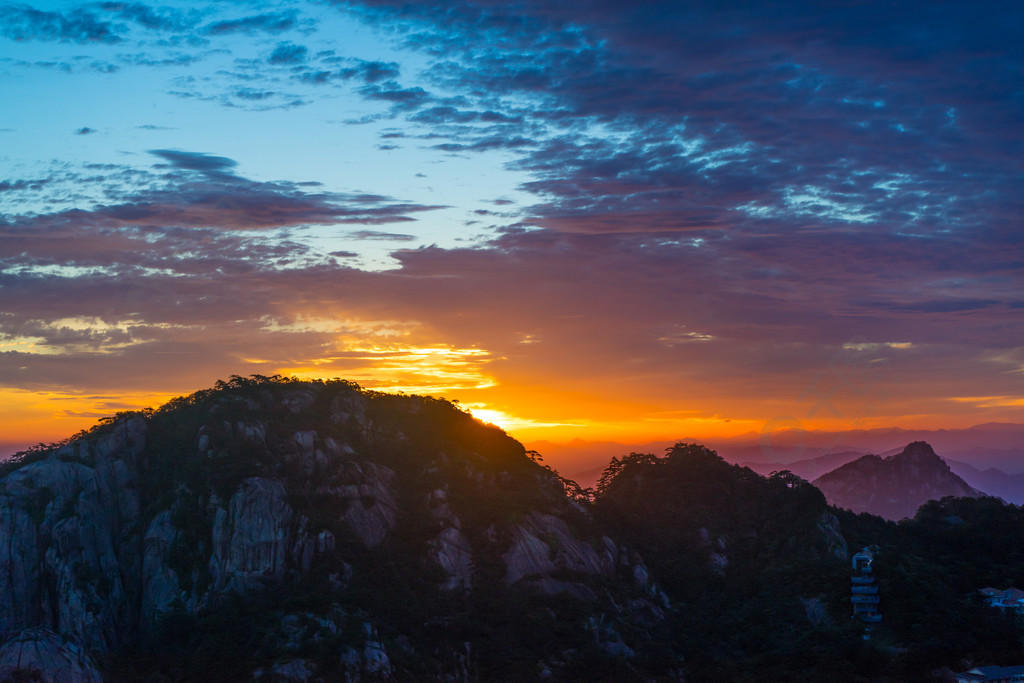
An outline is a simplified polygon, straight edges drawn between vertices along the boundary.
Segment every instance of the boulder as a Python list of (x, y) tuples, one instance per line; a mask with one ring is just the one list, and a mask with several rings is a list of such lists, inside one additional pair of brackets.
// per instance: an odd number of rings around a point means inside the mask
[(22, 631), (0, 647), (0, 680), (40, 680), (50, 683), (102, 683), (103, 679), (91, 657), (80, 647), (71, 641), (45, 628), (34, 628)]

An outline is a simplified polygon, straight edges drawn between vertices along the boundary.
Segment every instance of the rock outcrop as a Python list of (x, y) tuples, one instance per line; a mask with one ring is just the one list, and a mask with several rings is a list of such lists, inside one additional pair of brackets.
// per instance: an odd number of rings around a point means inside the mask
[(0, 554), (0, 632), (14, 632), (44, 626), (70, 637), (79, 645), (97, 653), (120, 646), (137, 623), (137, 615), (125, 605), (132, 584), (140, 579), (139, 540), (135, 531), (140, 509), (137, 462), (145, 444), (145, 422), (138, 417), (121, 421), (100, 438), (70, 443), (0, 479)]
[(213, 589), (218, 592), (244, 593), (263, 586), (279, 584), (284, 578), (291, 559), (291, 564), (308, 568), (314, 546), (304, 531), (307, 520), (294, 512), (286, 501), (285, 487), (278, 481), (258, 477), (244, 480), (231, 499), (228, 508), (217, 508), (213, 521), (211, 545), (210, 572), (213, 577)]
[(602, 539), (600, 552), (574, 536), (563, 519), (551, 515), (534, 512), (530, 514), (524, 522), (513, 527), (513, 538), (511, 547), (502, 557), (508, 569), (504, 580), (511, 585), (527, 577), (548, 577), (556, 572), (566, 572), (592, 576), (612, 576), (617, 564), (617, 550), (613, 542), (606, 537)]
[(338, 495), (348, 503), (342, 518), (351, 532), (368, 547), (374, 547), (380, 544), (396, 525), (398, 509), (392, 490), (395, 473), (387, 467), (369, 463), (347, 462), (344, 467), (343, 478), (346, 483), (338, 489)]
[(23, 631), (0, 647), (0, 680), (44, 681), (48, 683), (102, 683), (103, 678), (94, 661), (84, 650), (72, 641), (44, 628), (32, 628)]

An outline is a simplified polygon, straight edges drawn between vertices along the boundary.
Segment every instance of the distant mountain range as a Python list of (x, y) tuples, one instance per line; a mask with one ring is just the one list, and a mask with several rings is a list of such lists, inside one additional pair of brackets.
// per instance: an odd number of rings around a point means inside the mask
[[(817, 480), (834, 471), (867, 456), (879, 461), (903, 453), (904, 447), (883, 449), (874, 453), (868, 449), (849, 448), (830, 452), (820, 447), (799, 448), (775, 445), (768, 453), (779, 459), (767, 459), (765, 450), (759, 445), (728, 442), (717, 451), (727, 460), (746, 467), (764, 476), (786, 470), (817, 485)], [(1024, 466), (1024, 449), (978, 447), (961, 449), (951, 452), (940, 449), (945, 457), (938, 459), (944, 469), (970, 490), (1002, 499), (1007, 502), (1020, 505), (1024, 504), (1024, 472), (1012, 472)], [(544, 455), (546, 462), (583, 486), (594, 486), (611, 459), (633, 452), (660, 454), (672, 446), (672, 442), (652, 442), (634, 445), (612, 442), (589, 442), (578, 439), (567, 444), (535, 442), (526, 445)], [(947, 442), (962, 445), (969, 435), (984, 442), (1004, 445), (1020, 434), (1024, 444), (1024, 425), (990, 424), (964, 430), (942, 430), (934, 433)], [(890, 519), (912, 516), (918, 507), (929, 498), (919, 500), (914, 496), (900, 511), (899, 516), (892, 517), (897, 512), (886, 503), (875, 509), (862, 509)], [(946, 487), (936, 485), (931, 495), (936, 499), (946, 495), (970, 495), (956, 492), (961, 490), (956, 483)], [(908, 490), (921, 485), (927, 491), (929, 484), (904, 481), (893, 485)], [(875, 442), (879, 432), (890, 433), (897, 430), (874, 430), (867, 441)], [(990, 465), (985, 467), (986, 462), (1002, 462), (1011, 472)], [(786, 456), (805, 455), (810, 457), (787, 461)], [(839, 502), (835, 504), (858, 511), (858, 507)], [(977, 459), (978, 466), (960, 458)], [(871, 476), (879, 476), (873, 469)]]
[[(1024, 474), (1009, 474), (999, 469), (993, 468), (980, 469), (964, 462), (943, 458), (953, 473), (962, 479), (970, 486), (992, 496), (1000, 498), (1009, 503), (1024, 505)], [(812, 481), (833, 470), (868, 454), (859, 452), (845, 451), (791, 463), (769, 463), (747, 462), (738, 463), (762, 475), (768, 475), (776, 471), (787, 470), (808, 481)], [(887, 451), (883, 456), (895, 454)]]
[[(839, 432), (781, 432), (772, 435), (771, 444), (762, 444), (760, 435), (753, 433), (725, 439), (682, 438), (677, 441), (706, 443), (728, 461), (746, 466), (765, 476), (774, 471), (788, 470), (809, 481), (867, 454), (892, 455), (901, 451), (906, 444), (915, 441), (925, 441), (940, 453), (952, 471), (972, 487), (1015, 504), (1024, 504), (1024, 424), (988, 423), (965, 429), (931, 430), (874, 429)], [(676, 441), (656, 441), (637, 444), (577, 439), (564, 444), (541, 441), (526, 443), (526, 447), (542, 453), (545, 463), (584, 486), (594, 485), (612, 457), (620, 457), (631, 452), (662, 454)]]
[(988, 494), (1000, 498), (1009, 503), (1024, 505), (1024, 473), (1009, 474), (995, 468), (988, 468), (981, 470), (967, 463), (946, 459), (947, 463), (952, 471), (973, 487), (983, 491)]

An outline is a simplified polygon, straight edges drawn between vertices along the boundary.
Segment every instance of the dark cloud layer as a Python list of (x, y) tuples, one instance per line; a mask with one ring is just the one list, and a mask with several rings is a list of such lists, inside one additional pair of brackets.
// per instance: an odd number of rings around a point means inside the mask
[(0, 10), (0, 35), (16, 41), (36, 40), (81, 43), (118, 43), (123, 40), (121, 28), (83, 9), (74, 9), (67, 13), (43, 11), (26, 5), (1, 5)]
[[(123, 227), (206, 228), (221, 230), (248, 230), (281, 228), (308, 225), (376, 225), (414, 220), (412, 215), (442, 207), (397, 201), (389, 197), (373, 194), (314, 193), (306, 191), (301, 184), (251, 181), (234, 173), (238, 162), (221, 156), (175, 150), (153, 150), (153, 154), (164, 161), (155, 166), (163, 175), (150, 179), (151, 189), (135, 193), (120, 203), (97, 206), (90, 210), (74, 209), (60, 213), (13, 220), (6, 225), (15, 231), (61, 230), (70, 225), (104, 229)], [(4, 181), (10, 189), (27, 189), (44, 181)]]
[[(494, 375), (511, 384), (617, 394), (663, 407), (798, 403), (838, 362), (885, 368), (890, 415), (941, 413), (941, 401), (954, 396), (1021, 396), (1024, 278), (1020, 216), (1024, 214), (1024, 89), (1024, 12), (1018, 3), (764, 3), (456, 0), (445, 4), (366, 0), (335, 4), (390, 32), (424, 61), (422, 74), (390, 61), (317, 48), (301, 34), (309, 22), (297, 9), (216, 20), (137, 4), (110, 3), (60, 14), (11, 4), (0, 7), (0, 35), (17, 40), (116, 43), (138, 29), (200, 40), (259, 35), (260, 50), (207, 83), (181, 85), (182, 95), (251, 109), (295, 106), (343, 89), (378, 105), (391, 126), (381, 140), (416, 145), (441, 159), (499, 152), (535, 200), (526, 208), (499, 199), (503, 214), (467, 207), (466, 220), (518, 220), (470, 249), (406, 248), (416, 236), (383, 228), (451, 203), (439, 188), (437, 206), (406, 202), (380, 194), (323, 192), (303, 183), (251, 181), (233, 158), (173, 149), (154, 150), (155, 167), (99, 206), (32, 215), (0, 215), (0, 341), (25, 339), (65, 353), (0, 352), (0, 382), (13, 386), (111, 386), (115, 376), (145, 387), (173, 375), (204, 383), (264, 358), (281, 367), (351, 357), (338, 339), (354, 321), (398, 321), (416, 328), (416, 342), (487, 350)], [(349, 239), (394, 246), (398, 269), (369, 273), (347, 265), (355, 251), (318, 252), (281, 229), (338, 224)], [(0, 198), (44, 190), (56, 178), (0, 179)], [(773, 410), (743, 405), (748, 416)]]
[[(64, 12), (40, 10), (27, 4), (5, 4), (0, 7), (0, 35), (19, 41), (49, 41), (88, 44), (92, 43), (113, 44), (126, 43), (132, 25), (148, 31), (167, 34), (186, 35), (195, 30), (204, 15), (200, 10), (185, 10), (168, 7), (154, 7), (140, 3), (102, 2), (94, 4), (84, 4)], [(235, 21), (241, 28), (249, 24), (260, 25), (261, 17)], [(273, 16), (280, 20), (280, 15), (268, 15), (262, 22), (273, 26)]]
[(251, 34), (258, 33), (278, 34), (293, 28), (297, 25), (298, 12), (293, 10), (283, 12), (258, 14), (237, 19), (217, 21), (206, 27), (205, 32), (212, 35), (219, 35), (235, 33)]
[[(537, 177), (528, 187), (547, 201), (538, 205), (535, 220), (545, 227), (573, 231), (696, 229), (733, 226), (745, 216), (839, 224), (868, 224), (886, 230), (978, 229), (978, 216), (1006, 221), (1024, 208), (1014, 188), (1021, 178), (1022, 141), (1016, 131), (1024, 115), (1020, 84), (1024, 53), (1017, 29), (1022, 26), (1021, 9), (1010, 4), (981, 10), (966, 3), (908, 3), (895, 12), (885, 3), (824, 5), (799, 2), (726, 6), (715, 3), (519, 3), (447, 2), (443, 7), (386, 2), (361, 2), (374, 21), (404, 21), (407, 45), (438, 57), (430, 77), (449, 90), (485, 94), (491, 101), (533, 99), (527, 117), (546, 129), (515, 165)], [(466, 124), (474, 114), (461, 110), (441, 111), (421, 95), (406, 106), (423, 108), (412, 120)], [(480, 150), (479, 131), (467, 128), (443, 149)]]

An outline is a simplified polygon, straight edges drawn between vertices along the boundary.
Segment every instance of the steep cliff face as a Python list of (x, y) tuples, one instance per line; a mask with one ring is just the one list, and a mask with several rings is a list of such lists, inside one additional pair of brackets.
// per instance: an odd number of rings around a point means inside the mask
[(939, 500), (947, 496), (964, 497), (978, 497), (986, 495), (973, 488), (952, 472), (947, 465), (926, 442), (912, 442), (901, 453), (885, 458), (875, 455), (864, 456), (820, 477), (813, 482), (825, 495), (830, 504), (857, 512), (867, 512), (892, 520), (897, 520), (912, 517), (922, 505), (931, 500)]
[(145, 446), (145, 423), (140, 417), (121, 421), (99, 438), (74, 442), (47, 454), (45, 458), (22, 467), (0, 479), (0, 573), (0, 631), (10, 633), (43, 625), (52, 627), (73, 638), (77, 644), (99, 654), (124, 643), (124, 636), (137, 625), (137, 615), (127, 606), (127, 597), (140, 578), (139, 541), (136, 529), (140, 514), (137, 461)]
[[(640, 558), (623, 552), (565, 497), (556, 476), (528, 459), (520, 444), (441, 400), (368, 394), (348, 384), (237, 378), (149, 413), (123, 416), (55, 450), (34, 452), (7, 466), (0, 486), (0, 634), (5, 634), (0, 666), (30, 665), (54, 680), (97, 680), (95, 661), (105, 661), (127, 679), (138, 673), (139, 660), (171, 679), (214, 676), (307, 680), (339, 670), (352, 677), (422, 676), (427, 662), (453, 680), (469, 669), (505, 677), (572, 665), (574, 657), (635, 655), (618, 632), (638, 634), (636, 616), (661, 610)], [(448, 613), (459, 614), (485, 632), (490, 618), (525, 619), (560, 636), (530, 650), (531, 662), (517, 661), (469, 627), (423, 628)], [(546, 603), (541, 622), (513, 611)], [(611, 587), (617, 575), (646, 579)]]

